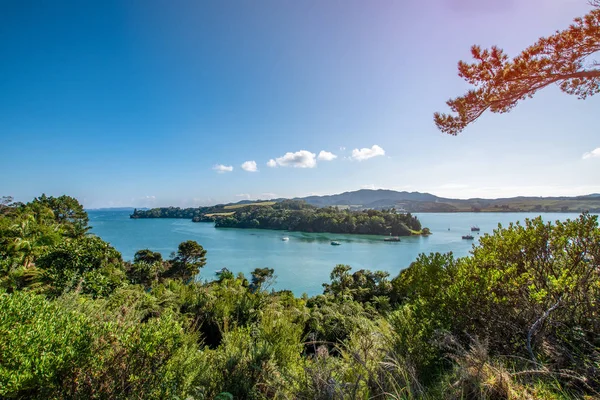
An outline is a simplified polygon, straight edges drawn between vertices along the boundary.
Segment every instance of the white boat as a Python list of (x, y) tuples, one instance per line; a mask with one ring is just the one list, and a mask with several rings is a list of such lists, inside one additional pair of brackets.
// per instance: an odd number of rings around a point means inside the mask
[(288, 241), (289, 239), (289, 237), (285, 236), (286, 237), (282, 237), (281, 240), (284, 241)]
[(227, 272), (231, 272), (225, 267), (224, 267), (221, 269), (216, 271), (216, 275), (220, 275)]

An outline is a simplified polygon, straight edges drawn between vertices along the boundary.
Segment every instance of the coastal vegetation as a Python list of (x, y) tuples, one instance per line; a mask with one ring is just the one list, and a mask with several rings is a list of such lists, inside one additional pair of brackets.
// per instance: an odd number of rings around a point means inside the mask
[(450, 254), (423, 254), (395, 278), (383, 271), (353, 270), (350, 265), (335, 265), (321, 295), (296, 297), (292, 292), (270, 290), (278, 267), (257, 265), (250, 277), (226, 271), (211, 283), (198, 280), (209, 255), (196, 241), (182, 242), (168, 260), (150, 249), (139, 250), (132, 261), (124, 261), (118, 251), (99, 238), (87, 234), (87, 216), (73, 197), (40, 197), (25, 205), (5, 199), (0, 205), (0, 398), (46, 398), (333, 399), (393, 398), (398, 399), (547, 399), (592, 398), (600, 396), (600, 229), (597, 216), (586, 214), (565, 222), (545, 223), (539, 218), (499, 228), (483, 237), (468, 257), (456, 258)]
[(302, 201), (286, 200), (267, 207), (248, 207), (238, 211), (234, 214), (215, 219), (215, 227), (231, 228), (269, 229), (308, 232), (325, 232), (334, 233), (408, 236), (421, 233), (421, 225), (418, 219), (410, 214), (398, 213), (393, 210), (373, 210), (357, 211), (341, 210), (334, 207), (320, 208), (308, 205)]
[(297, 200), (284, 200), (277, 202), (267, 202), (240, 204), (199, 208), (195, 209), (165, 208), (158, 208), (146, 211), (135, 210), (130, 218), (187, 218), (191, 217), (193, 222), (214, 222), (216, 227), (223, 228), (242, 228), (283, 230), (307, 232), (326, 232), (333, 233), (408, 236), (422, 233), (420, 221), (409, 213), (399, 213), (394, 210), (369, 210), (353, 211), (336, 207), (327, 207), (321, 208), (307, 204), (303, 201)]
[(174, 218), (191, 219), (195, 217), (221, 215), (229, 214), (240, 208), (249, 207), (270, 206), (276, 203), (272, 201), (267, 202), (246, 202), (234, 204), (229, 204), (225, 205), (221, 204), (213, 206), (205, 207), (186, 208), (172, 207), (153, 208), (148, 210), (142, 210), (134, 209), (134, 212), (129, 216), (133, 219), (144, 218)]

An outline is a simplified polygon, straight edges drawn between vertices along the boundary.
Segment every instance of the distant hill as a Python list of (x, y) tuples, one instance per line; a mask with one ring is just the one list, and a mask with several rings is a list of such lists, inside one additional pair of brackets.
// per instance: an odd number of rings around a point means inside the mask
[[(135, 207), (106, 207), (102, 208), (96, 208), (84, 209), (87, 211), (132, 211), (136, 208)], [(139, 210), (146, 210), (149, 208), (137, 208)]]
[(368, 205), (374, 203), (391, 204), (402, 201), (425, 201), (434, 202), (442, 199), (434, 195), (427, 193), (386, 190), (381, 189), (377, 190), (362, 189), (357, 191), (345, 192), (340, 194), (320, 196), (311, 196), (298, 199), (306, 201), (309, 204), (319, 206), (344, 205)]
[(509, 198), (487, 199), (478, 198), (466, 199), (455, 199), (439, 197), (429, 193), (383, 190), (377, 190), (361, 189), (361, 190), (346, 192), (339, 194), (320, 196), (311, 196), (295, 199), (303, 200), (309, 204), (320, 207), (337, 206), (359, 209), (379, 209), (394, 208), (411, 212), (466, 212), (470, 211), (493, 212), (577, 212), (588, 211), (596, 213), (600, 212), (600, 194), (594, 194), (572, 197), (530, 197), (522, 196)]
[[(439, 197), (429, 193), (383, 190), (362, 189), (333, 195), (317, 196), (311, 196), (292, 199), (303, 201), (310, 205), (318, 207), (334, 207), (356, 210), (374, 209), (380, 210), (393, 208), (400, 212), (422, 213), (431, 212), (573, 212), (580, 213), (586, 211), (594, 213), (600, 213), (600, 194), (592, 194), (574, 197), (528, 197), (522, 196), (509, 198), (487, 199), (480, 198), (464, 199), (455, 199)], [(178, 207), (165, 207), (146, 210), (138, 208), (131, 214), (131, 218), (187, 218), (197, 220), (211, 219), (217, 216), (226, 216), (240, 210), (245, 210), (259, 206), (268, 207), (289, 199), (281, 198), (266, 200), (243, 200), (236, 203), (220, 204), (208, 207), (196, 207), (183, 209)]]

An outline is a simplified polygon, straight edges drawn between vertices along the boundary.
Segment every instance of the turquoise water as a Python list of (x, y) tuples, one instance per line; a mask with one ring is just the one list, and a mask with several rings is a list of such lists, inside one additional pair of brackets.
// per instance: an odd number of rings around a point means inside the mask
[[(110, 243), (121, 252), (126, 260), (131, 260), (136, 251), (145, 248), (160, 252), (166, 257), (176, 250), (179, 243), (188, 240), (195, 240), (207, 250), (207, 264), (201, 272), (201, 279), (213, 279), (217, 270), (226, 267), (236, 274), (241, 271), (248, 276), (252, 270), (258, 267), (274, 268), (276, 277), (275, 289), (290, 289), (297, 295), (304, 293), (311, 295), (322, 293), (322, 283), (329, 281), (329, 275), (335, 264), (349, 264), (354, 270), (365, 269), (389, 271), (392, 277), (408, 266), (420, 253), (441, 252), (452, 252), (457, 256), (466, 256), (481, 233), (491, 233), (500, 222), (504, 225), (539, 215), (531, 213), (437, 213), (417, 214), (423, 226), (430, 228), (433, 233), (430, 237), (403, 237), (401, 242), (384, 242), (381, 237), (354, 235), (324, 234), (223, 228), (215, 229), (212, 223), (196, 223), (181, 219), (129, 219), (129, 211), (98, 211), (90, 210), (89, 215), (92, 232)], [(577, 218), (578, 214), (547, 213), (542, 215), (544, 220), (552, 221)], [(474, 231), (475, 241), (461, 240), (462, 235), (471, 233), (469, 228), (474, 225), (482, 228), (479, 235)], [(331, 240), (339, 241), (342, 246), (331, 246)], [(290, 241), (282, 241), (281, 236), (288, 236)]]

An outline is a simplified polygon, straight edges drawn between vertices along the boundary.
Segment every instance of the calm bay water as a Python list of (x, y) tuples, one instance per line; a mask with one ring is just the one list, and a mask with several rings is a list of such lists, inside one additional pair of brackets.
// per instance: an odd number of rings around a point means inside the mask
[[(216, 270), (226, 267), (236, 274), (241, 271), (249, 277), (252, 270), (258, 267), (274, 268), (277, 277), (275, 288), (292, 290), (297, 296), (303, 293), (310, 295), (322, 293), (322, 283), (329, 281), (329, 275), (335, 264), (349, 264), (354, 270), (365, 269), (389, 271), (392, 277), (408, 266), (420, 253), (441, 252), (452, 252), (457, 256), (466, 256), (481, 234), (490, 233), (501, 223), (504, 227), (510, 222), (522, 221), (540, 215), (529, 213), (436, 213), (416, 214), (424, 227), (429, 227), (433, 234), (428, 237), (403, 237), (401, 242), (384, 242), (381, 237), (357, 235), (345, 235), (220, 228), (214, 228), (213, 223), (196, 223), (182, 219), (129, 219), (130, 211), (110, 211), (88, 210), (93, 233), (112, 244), (127, 260), (131, 260), (137, 250), (146, 248), (160, 252), (167, 258), (182, 241), (195, 240), (207, 250), (207, 264), (201, 272), (201, 279), (214, 279)], [(577, 218), (578, 214), (546, 213), (541, 216), (546, 221), (564, 220)], [(469, 228), (474, 225), (481, 227), (480, 235), (474, 231), (475, 241), (461, 240), (462, 235), (471, 233)], [(331, 240), (339, 241), (342, 246), (331, 246)], [(288, 236), (290, 241), (282, 241), (281, 236)]]

